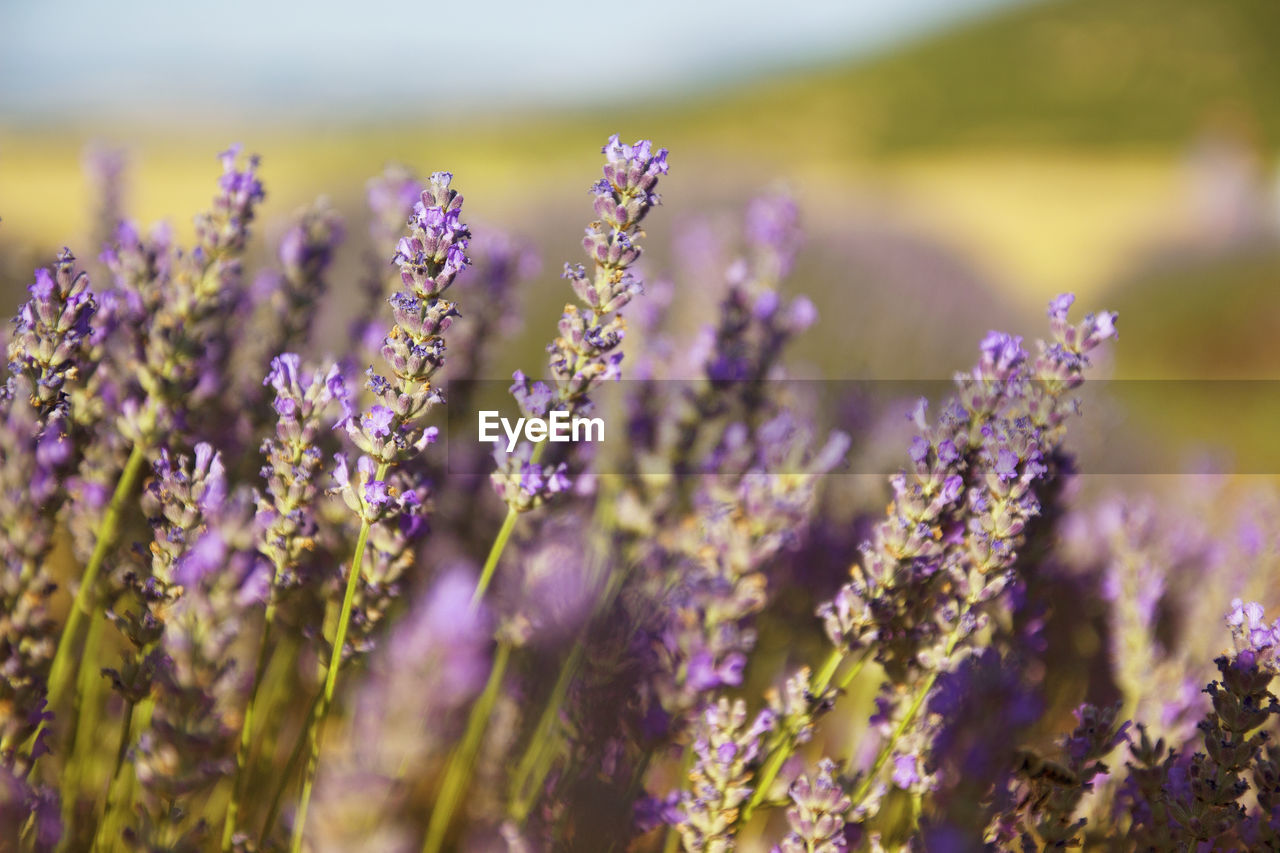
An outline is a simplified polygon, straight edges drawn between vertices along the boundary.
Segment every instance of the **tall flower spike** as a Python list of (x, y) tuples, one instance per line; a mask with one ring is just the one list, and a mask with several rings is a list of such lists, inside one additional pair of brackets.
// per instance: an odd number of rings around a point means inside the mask
[(1138, 740), (1130, 739), (1131, 754), (1125, 804), (1133, 824), (1132, 836), (1150, 849), (1274, 849), (1280, 838), (1274, 811), (1249, 813), (1243, 803), (1250, 792), (1249, 776), (1255, 781), (1259, 804), (1273, 805), (1277, 783), (1274, 747), (1267, 747), (1269, 722), (1280, 712), (1280, 704), (1270, 686), (1279, 670), (1275, 651), (1280, 645), (1280, 620), (1268, 624), (1261, 604), (1236, 600), (1227, 618), (1233, 649), (1214, 660), (1220, 676), (1205, 687), (1212, 706), (1198, 725), (1204, 740), (1179, 750), (1169, 748), (1162, 737), (1154, 743), (1140, 724)]
[(798, 223), (799, 218), (797, 206), (793, 198), (785, 193), (780, 192), (757, 197), (748, 204), (746, 215), (746, 234), (748, 245), (754, 256), (756, 268), (763, 279), (775, 282), (789, 275), (803, 239)]
[[(621, 144), (615, 134), (601, 151), (607, 156), (603, 178), (591, 187), (598, 219), (587, 227), (584, 245), (595, 271), (589, 278), (585, 267), (566, 265), (564, 274), (588, 309), (566, 306), (559, 325), (561, 335), (548, 347), (551, 375), (556, 389), (551, 407), (569, 414), (580, 413), (590, 405), (590, 392), (599, 382), (620, 377), (621, 352), (616, 351), (623, 337), (624, 323), (616, 312), (640, 290), (639, 282), (626, 270), (639, 258), (639, 223), (660, 200), (654, 191), (659, 175), (667, 172), (665, 148), (655, 153), (647, 140), (631, 146)], [(473, 594), (471, 607), (479, 607), (519, 516), (572, 486), (563, 459), (544, 464), (539, 459), (547, 445), (524, 442), (510, 453), (495, 445), (496, 468), (490, 479), (496, 493), (507, 505), (507, 514), (493, 542)], [(430, 853), (441, 849), (455, 808), (467, 786), (494, 704), (493, 698), (475, 705), (466, 738), (446, 768), (441, 796), (429, 822), (423, 852)], [(517, 371), (512, 393), (524, 405), (544, 394), (539, 386)], [(500, 643), (488, 683), (500, 686), (512, 645), (510, 638)]]
[(143, 492), (142, 505), (155, 533), (149, 549), (150, 571), (144, 574), (131, 574), (125, 579), (137, 599), (135, 608), (109, 614), (129, 644), (119, 669), (104, 669), (117, 692), (128, 702), (138, 704), (149, 696), (166, 659), (161, 645), (169, 615), (180, 600), (188, 581), (183, 569), (191, 567), (189, 554), (202, 532), (221, 512), (227, 496), (226, 474), (221, 458), (208, 444), (196, 446), (194, 458), (162, 451), (153, 466), (153, 476)]
[(844, 853), (848, 849), (845, 837), (845, 816), (852, 804), (836, 777), (836, 766), (830, 759), (822, 759), (815, 777), (801, 776), (792, 783), (789, 794), (793, 804), (786, 812), (790, 831), (778, 847), (774, 847), (774, 853)]
[[(182, 445), (182, 435), (200, 431), (217, 432), (235, 418), (222, 396), (232, 384), (228, 371), (234, 339), (242, 328), (237, 315), (245, 300), (241, 280), (241, 255), (247, 242), (249, 225), (264, 192), (256, 174), (257, 158), (241, 169), (238, 147), (222, 154), (223, 172), (211, 210), (196, 217), (197, 246), (191, 252), (140, 265), (143, 270), (154, 269), (161, 277), (145, 282), (138, 298), (145, 332), (133, 338), (127, 374), (128, 389), (120, 389), (118, 433), (132, 448), (120, 471), (109, 505), (94, 525), (94, 544), (61, 637), (50, 675), (50, 697), (55, 705), (72, 686), (77, 663), (73, 659), (83, 617), (94, 609), (98, 575), (116, 541), (120, 512), (154, 451), (167, 443)], [(122, 228), (121, 238), (136, 237), (136, 231)]]
[[(851, 582), (817, 610), (835, 648), (814, 688), (816, 712), (821, 710), (831, 678), (848, 657), (858, 656), (851, 673), (872, 657), (885, 668), (886, 679), (878, 717), (890, 724), (890, 733), (852, 793), (855, 809), (862, 809), (880, 783), (879, 773), (906, 745), (927, 737), (927, 701), (939, 675), (955, 666), (974, 634), (988, 622), (986, 607), (1008, 588), (1026, 524), (1041, 511), (1036, 493), (1054, 473), (1067, 418), (1077, 407), (1069, 392), (1081, 384), (1090, 351), (1115, 334), (1114, 314), (1089, 315), (1074, 327), (1065, 320), (1071, 297), (1059, 297), (1049, 306), (1053, 342), (1043, 345), (1031, 371), (1020, 338), (992, 331), (982, 342), (980, 360), (971, 372), (956, 377), (957, 393), (932, 429), (925, 418), (926, 402), (922, 399), (910, 416), (920, 430), (910, 449), (911, 465), (889, 479), (894, 493), (886, 519), (875, 527)], [(794, 739), (782, 739), (765, 769), (773, 774), (794, 748)], [(761, 792), (747, 805), (747, 816), (764, 800)]]
[(252, 156), (242, 169), (237, 145), (220, 155), (223, 172), (210, 210), (196, 217), (197, 246), (187, 255), (148, 265), (165, 274), (158, 280), (143, 283), (158, 299), (134, 369), (142, 392), (123, 404), (122, 431), (132, 441), (149, 447), (176, 429), (189, 428), (187, 413), (214, 394), (218, 376), (230, 355), (229, 333), (236, 328), (235, 315), (242, 305), (241, 256), (248, 239), (248, 227), (264, 194), (256, 173), (258, 159)]
[[(435, 440), (436, 430), (422, 423), (430, 407), (444, 399), (431, 381), (445, 361), (445, 333), (459, 314), (455, 303), (442, 297), (469, 262), (466, 252), (470, 232), (460, 220), (462, 196), (449, 187), (453, 176), (446, 172), (436, 172), (415, 206), (409, 235), (400, 239), (395, 256), (406, 289), (389, 298), (396, 324), (383, 342), (382, 356), (390, 377), (371, 372), (368, 386), (376, 402), (358, 417), (347, 419), (346, 430), (354, 444), (372, 460), (383, 465), (396, 465)], [(385, 482), (357, 498), (367, 516), (381, 517), (386, 500)]]
[[(655, 151), (647, 139), (627, 146), (614, 134), (601, 151), (605, 154), (604, 177), (591, 187), (597, 220), (588, 225), (582, 244), (594, 269), (590, 274), (585, 266), (566, 264), (564, 273), (586, 310), (567, 304), (559, 323), (559, 335), (548, 347), (550, 371), (555, 393), (548, 410), (563, 410), (571, 415), (585, 411), (590, 405), (590, 393), (602, 382), (620, 378), (621, 344), (625, 334), (625, 322), (617, 312), (642, 290), (640, 281), (629, 270), (640, 257), (641, 223), (661, 199), (655, 191), (660, 176), (668, 172), (666, 148)], [(508, 454), (495, 453), (497, 467), (491, 479), (495, 490), (513, 512), (523, 512), (540, 505), (565, 486), (564, 469), (539, 465), (535, 449)], [(518, 400), (539, 392), (538, 385), (517, 371), (512, 391)]]
[(64, 417), (57, 411), (44, 420), (34, 403), (38, 398), (27, 377), (11, 376), (7, 388), (13, 397), (0, 406), (0, 560), (0, 613), (0, 669), (5, 673), (0, 682), (0, 771), (9, 770), (24, 778), (29, 767), (25, 761), (44, 752), (44, 743), (36, 743), (24, 754), (23, 748), (46, 720), (46, 680), (54, 649), (51, 638), (56, 636), (56, 624), (48, 612), (48, 602), (56, 586), (45, 565), (55, 542), (56, 516), (64, 497), (61, 486), (74, 460)]
[(158, 668), (151, 727), (139, 736), (130, 753), (139, 785), (139, 824), (125, 836), (142, 849), (171, 845), (178, 849), (208, 849), (202, 842), (210, 829), (194, 805), (233, 770), (234, 731), (232, 724), (239, 686), (232, 649), (242, 627), (240, 615), (256, 561), (252, 553), (251, 501), (247, 489), (228, 496), (219, 482), (219, 460), (201, 444), (191, 471), (192, 490), (181, 487), (182, 471), (172, 472), (178, 487), (162, 500), (169, 508), (165, 516), (189, 518), (189, 501), (194, 497), (202, 525), (184, 536), (186, 547), (174, 565), (174, 577), (181, 585), (181, 593), (165, 614), (161, 644), (165, 658)]
[(690, 777), (691, 789), (682, 795), (678, 828), (687, 853), (710, 853), (732, 849), (733, 829), (740, 808), (751, 795), (754, 772), (762, 755), (764, 739), (776, 722), (768, 709), (749, 722), (745, 703), (740, 699), (732, 704), (722, 697), (717, 703), (705, 709), (693, 744), (694, 762)]
[(341, 219), (323, 198), (297, 214), (297, 218), (280, 239), (277, 254), (281, 270), (268, 297), (270, 345), (266, 350), (270, 353), (303, 347), (307, 342), (319, 304), (327, 289), (325, 278), (344, 233)]
[[(657, 656), (668, 663), (659, 671), (656, 687), (664, 708), (679, 728), (689, 711), (721, 688), (738, 686), (755, 641), (754, 616), (765, 607), (769, 584), (767, 570), (772, 559), (799, 540), (813, 511), (822, 478), (842, 460), (849, 441), (842, 433), (832, 434), (823, 446), (815, 447), (812, 427), (786, 409), (761, 426), (753, 441), (743, 429), (729, 429), (721, 445), (722, 457), (714, 469), (706, 471), (694, 496), (694, 512), (662, 557), (654, 561), (658, 568), (648, 582), (663, 603), (651, 638)], [(732, 458), (745, 455), (745, 463)]]
[(326, 370), (304, 371), (297, 354), (285, 353), (274, 359), (264, 383), (272, 386), (275, 396), (273, 406), (277, 416), (275, 435), (263, 441), (261, 450), (267, 461), (260, 472), (266, 483), (266, 492), (258, 500), (257, 521), (261, 531), (260, 550), (271, 562), (275, 579), (273, 586), (288, 588), (297, 583), (306, 568), (306, 558), (313, 548), (317, 527), (315, 502), (318, 494), (317, 478), (324, 460), (318, 444), (318, 437), (326, 419), (326, 411), (335, 400), (344, 400), (346, 392), (336, 366)]
[(45, 747), (38, 733), (47, 719), (46, 684), (54, 650), (55, 626), (47, 611), (47, 601), (56, 587), (45, 565), (55, 541), (56, 518), (66, 498), (65, 481), (77, 462), (71, 434), (71, 397), (94, 372), (87, 358), (96, 303), (86, 273), (74, 273), (72, 255), (64, 248), (53, 270), (38, 269), (27, 300), (16, 317), (8, 349), (9, 376), (0, 392), (0, 566), (0, 644), (0, 668), (5, 674), (0, 692), (0, 768), (25, 776), (29, 769), (28, 760), (39, 756)]
[(92, 142), (84, 152), (82, 158), (82, 167), (96, 191), (91, 245), (99, 249), (110, 242), (124, 217), (125, 174), (129, 158), (124, 150)]
[(63, 384), (91, 370), (84, 357), (90, 345), (91, 321), (97, 308), (87, 273), (74, 271), (75, 257), (65, 248), (60, 254), (52, 271), (42, 268), (35, 271), (35, 283), (29, 286), (30, 297), (14, 320), (14, 328), (8, 349), (8, 361), (11, 374), (25, 376), (29, 380), (34, 403), (45, 416), (64, 398)]
[(234, 144), (219, 155), (223, 171), (219, 181), (220, 193), (215, 197), (212, 209), (195, 220), (199, 251), (211, 254), (237, 253), (246, 246), (249, 225), (254, 218), (257, 204), (264, 198), (263, 187), (256, 173), (259, 162), (257, 155), (249, 156), (246, 168), (241, 168), (240, 161), (242, 146)]
[(250, 689), (244, 706), (232, 793), (223, 828), (223, 849), (229, 849), (239, 830), (240, 808), (253, 739), (257, 701), (275, 640), (272, 634), (282, 596), (309, 575), (309, 561), (319, 529), (317, 518), (318, 476), (325, 457), (317, 443), (331, 404), (336, 400), (346, 404), (347, 391), (336, 364), (326, 371), (303, 372), (298, 355), (286, 352), (275, 358), (263, 384), (272, 386), (275, 393), (273, 408), (277, 415), (275, 435), (264, 440), (261, 449), (267, 460), (260, 473), (266, 482), (266, 493), (258, 495), (255, 522), (255, 544), (259, 553), (266, 557), (271, 567), (263, 623)]
[(415, 207), (408, 235), (400, 240), (395, 256), (406, 290), (394, 294), (389, 300), (396, 323), (383, 342), (382, 356), (390, 378), (370, 370), (367, 386), (376, 402), (359, 415), (343, 420), (347, 434), (362, 453), (353, 479), (345, 460), (340, 460), (335, 473), (336, 488), (350, 508), (370, 522), (391, 518), (414, 505), (416, 492), (391, 489), (385, 476), (375, 477), (376, 469), (398, 465), (436, 440), (438, 430), (423, 423), (428, 410), (445, 399), (432, 380), (445, 361), (445, 333), (458, 315), (456, 304), (442, 296), (469, 261), (465, 252), (470, 232), (460, 220), (462, 196), (450, 188), (451, 174), (437, 171)]
[[(365, 650), (361, 641), (379, 619), (399, 574), (408, 566), (408, 542), (420, 529), (425, 485), (406, 475), (391, 477), (392, 469), (410, 460), (436, 439), (437, 430), (423, 423), (427, 412), (444, 398), (432, 382), (445, 360), (445, 333), (458, 313), (454, 303), (443, 297), (456, 278), (470, 263), (465, 251), (471, 234), (460, 218), (463, 197), (450, 187), (451, 173), (436, 172), (414, 208), (407, 235), (399, 241), (394, 257), (405, 289), (390, 298), (396, 324), (383, 342), (382, 356), (390, 377), (369, 370), (368, 388), (376, 402), (357, 416), (353, 411), (344, 420), (345, 431), (362, 454), (357, 460), (354, 478), (343, 454), (336, 458), (334, 490), (362, 521), (332, 642), (322, 697), (312, 724), (312, 747), (301, 793), (291, 846), (296, 851), (301, 849), (324, 725), (334, 696), (338, 672), (347, 650)], [(361, 608), (352, 644), (348, 645), (357, 603)], [(359, 595), (363, 586), (372, 591), (362, 602)], [(375, 556), (366, 563), (366, 550)]]

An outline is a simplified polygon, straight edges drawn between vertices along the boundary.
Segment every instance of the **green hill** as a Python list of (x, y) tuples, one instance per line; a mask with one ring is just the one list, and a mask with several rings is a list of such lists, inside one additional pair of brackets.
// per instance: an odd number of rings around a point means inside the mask
[(877, 155), (962, 146), (1062, 146), (1176, 148), (1205, 127), (1219, 124), (1256, 137), (1263, 146), (1280, 146), (1280, 2), (1273, 0), (1056, 0), (1005, 10), (863, 60), (830, 68), (795, 72), (756, 86), (696, 99), (676, 109), (653, 109), (650, 123), (668, 124), (678, 133), (703, 133), (819, 155), (862, 153)]

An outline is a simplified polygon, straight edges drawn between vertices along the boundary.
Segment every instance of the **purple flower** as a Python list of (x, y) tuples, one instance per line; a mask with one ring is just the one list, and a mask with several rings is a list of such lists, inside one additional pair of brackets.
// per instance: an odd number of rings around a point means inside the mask
[(327, 288), (326, 275), (343, 236), (343, 228), (340, 218), (322, 199), (298, 214), (294, 222), (281, 238), (277, 253), (282, 269), (282, 273), (268, 279), (269, 288), (264, 300), (270, 308), (275, 322), (264, 345), (267, 352), (276, 352), (305, 342), (311, 330), (318, 305)]
[(547, 383), (539, 381), (530, 381), (522, 371), (518, 370), (513, 373), (513, 383), (508, 390), (514, 396), (522, 411), (526, 416), (535, 417), (542, 417), (549, 411), (556, 401), (556, 393)]
[(953, 440), (947, 439), (938, 444), (937, 451), (938, 461), (944, 465), (951, 465), (958, 461), (960, 457), (959, 452)]
[[(583, 247), (595, 268), (592, 276), (583, 265), (565, 264), (564, 275), (585, 307), (566, 306), (559, 324), (559, 336), (549, 345), (551, 385), (531, 381), (518, 371), (511, 389), (526, 414), (556, 410), (573, 416), (591, 407), (591, 391), (604, 382), (619, 379), (622, 354), (618, 349), (625, 337), (625, 325), (618, 313), (640, 290), (640, 282), (628, 272), (641, 255), (639, 223), (660, 200), (654, 191), (659, 176), (667, 171), (665, 148), (655, 154), (648, 140), (625, 146), (615, 134), (605, 145), (604, 179), (591, 187), (598, 219), (586, 228)], [(498, 466), (490, 478), (495, 492), (517, 511), (526, 511), (571, 488), (565, 463), (544, 470), (531, 465), (533, 450), (523, 444), (515, 457), (494, 453)]]
[(918, 769), (918, 759), (913, 755), (900, 755), (894, 758), (894, 768), (892, 774), (892, 782), (902, 789), (909, 789), (922, 781)]
[(362, 428), (373, 436), (382, 437), (390, 434), (395, 415), (391, 409), (381, 405), (375, 405), (362, 416)]
[(992, 373), (992, 378), (1004, 378), (1021, 365), (1026, 359), (1026, 354), (1022, 347), (1022, 337), (991, 331), (983, 340), (980, 347), (984, 357), (984, 368)]
[(802, 234), (798, 222), (798, 209), (794, 200), (784, 193), (753, 198), (747, 207), (745, 221), (745, 235), (750, 249), (757, 257), (757, 265), (766, 280), (775, 282), (789, 275), (802, 239)]
[(1015, 478), (1018, 474), (1018, 465), (1019, 461), (1018, 456), (1005, 447), (998, 450), (994, 471), (1003, 480), (1010, 480)]
[(529, 496), (533, 496), (539, 494), (543, 487), (545, 482), (541, 467), (537, 465), (527, 463), (521, 468), (520, 485), (521, 489)]
[(74, 271), (75, 257), (65, 248), (60, 254), (52, 271), (42, 268), (35, 271), (35, 282), (27, 288), (31, 297), (22, 307), (14, 321), (14, 329), (8, 345), (8, 364), (11, 373), (24, 375), (30, 382), (42, 412), (47, 414), (65, 398), (64, 384), (74, 377), (88, 378), (95, 368), (87, 358), (91, 344), (91, 321), (98, 308), (87, 273)]
[(209, 531), (200, 536), (195, 543), (179, 560), (174, 575), (175, 580), (184, 586), (193, 586), (208, 574), (219, 570), (225, 567), (227, 558), (227, 543), (219, 531)]
[(1068, 293), (1063, 293), (1051, 300), (1048, 310), (1048, 315), (1051, 320), (1056, 323), (1065, 323), (1069, 311), (1075, 300), (1074, 294)]
[(387, 482), (380, 480), (372, 480), (365, 485), (364, 492), (364, 497), (365, 501), (375, 508), (380, 509), (392, 500), (387, 488)]
[(699, 719), (693, 746), (694, 762), (690, 774), (691, 788), (681, 793), (677, 827), (687, 850), (727, 849), (732, 839), (733, 817), (752, 792), (751, 781), (763, 750), (765, 735), (774, 729), (775, 719), (769, 711), (763, 712), (753, 720), (749, 720), (745, 704), (740, 700), (732, 704), (722, 698), (718, 703), (707, 707)]
[(1269, 670), (1274, 670), (1280, 667), (1277, 663), (1277, 654), (1280, 650), (1280, 619), (1271, 625), (1264, 621), (1265, 612), (1261, 604), (1254, 602), (1244, 602), (1238, 598), (1232, 601), (1232, 606), (1226, 620), (1231, 631), (1237, 654), (1243, 656), (1248, 654), (1254, 664)]

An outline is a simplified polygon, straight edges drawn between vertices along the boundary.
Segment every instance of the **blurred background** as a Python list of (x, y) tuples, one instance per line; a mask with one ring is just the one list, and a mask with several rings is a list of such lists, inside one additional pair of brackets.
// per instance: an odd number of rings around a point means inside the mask
[[(988, 327), (1042, 335), (1044, 303), (1058, 291), (1076, 291), (1085, 309), (1118, 308), (1122, 327), (1111, 375), (1132, 379), (1259, 379), (1280, 376), (1280, 172), (1280, 7), (1271, 0), (899, 0), (818, 0), (801, 4), (660, 0), (626, 8), (568, 0), (466, 4), (317, 0), (304, 8), (270, 0), (175, 5), (155, 0), (0, 2), (0, 291), (6, 311), (16, 307), (33, 269), (65, 244), (87, 261), (95, 257), (93, 162), (104, 152), (124, 152), (126, 211), (144, 224), (167, 217), (182, 236), (213, 193), (217, 153), (234, 140), (261, 154), (268, 197), (257, 233), (263, 259), (295, 209), (324, 194), (345, 215), (348, 236), (319, 347), (342, 352), (344, 318), (365, 249), (364, 182), (394, 161), (424, 172), (448, 168), (467, 197), (468, 218), (508, 228), (538, 245), (544, 273), (526, 295), (528, 320), (511, 362), (528, 365), (564, 302), (561, 262), (576, 259), (600, 146), (609, 133), (650, 138), (671, 149), (671, 172), (650, 231), (649, 278), (665, 275), (701, 227), (736, 221), (751, 195), (783, 186), (799, 200), (808, 240), (790, 287), (816, 301), (821, 321), (796, 350), (812, 376), (831, 378), (943, 378), (967, 364)], [(1166, 430), (1197, 446), (1209, 437), (1243, 459), (1269, 450), (1277, 409), (1271, 384), (1237, 386), (1236, 397), (1258, 401), (1247, 413), (1189, 399)]]

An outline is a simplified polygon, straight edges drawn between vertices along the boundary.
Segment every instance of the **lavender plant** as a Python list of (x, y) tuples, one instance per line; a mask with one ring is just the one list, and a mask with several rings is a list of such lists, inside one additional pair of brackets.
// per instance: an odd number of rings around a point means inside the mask
[(326, 720), (333, 700), (339, 668), (347, 652), (347, 638), (358, 591), (366, 584), (365, 614), (374, 609), (368, 605), (391, 592), (400, 540), (392, 534), (390, 550), (377, 549), (392, 556), (391, 570), (363, 575), (362, 566), (372, 530), (412, 517), (422, 505), (419, 485), (391, 479), (392, 468), (420, 453), (435, 440), (438, 430), (424, 423), (429, 410), (444, 399), (431, 381), (445, 362), (444, 335), (458, 313), (456, 304), (443, 296), (469, 262), (465, 252), (470, 233), (460, 219), (462, 196), (450, 188), (452, 174), (437, 171), (414, 208), (410, 233), (398, 242), (395, 257), (405, 289), (389, 299), (396, 322), (384, 342), (382, 355), (391, 378), (369, 371), (368, 389), (377, 401), (357, 417), (353, 411), (342, 420), (350, 441), (361, 451), (354, 476), (341, 453), (334, 471), (335, 490), (361, 523), (337, 621), (321, 699), (311, 726), (311, 749), (294, 824), (292, 850), (300, 850)]
[[(473, 424), (476, 388), (520, 327), (537, 264), (527, 239), (492, 227), (468, 229), (451, 175), (392, 168), (368, 185), (369, 249), (348, 352), (316, 338), (316, 315), (341, 299), (342, 217), (323, 203), (295, 213), (255, 276), (248, 230), (264, 197), (256, 162), (227, 151), (217, 194), (186, 250), (164, 224), (145, 231), (130, 222), (118, 159), (97, 158), (100, 206), (93, 225), (107, 277), (77, 272), (69, 250), (37, 273), (10, 331), (0, 413), (0, 850), (196, 850), (778, 850), (1274, 849), (1280, 836), (1280, 755), (1273, 744), (1280, 623), (1264, 618), (1280, 567), (1280, 503), (1269, 484), (1202, 480), (1151, 494), (1112, 495), (1077, 481), (1066, 434), (1086, 372), (1116, 331), (1110, 312), (1070, 322), (1071, 296), (1049, 304), (1050, 339), (1034, 347), (992, 331), (946, 401), (896, 400), (908, 417), (886, 428), (906, 455), (884, 494), (832, 487), (847, 457), (864, 458), (868, 418), (830, 417), (790, 347), (831, 332), (789, 281), (804, 239), (796, 200), (774, 191), (749, 200), (739, 229), (681, 225), (674, 270), (648, 270), (650, 296), (640, 295), (643, 232), (668, 167), (666, 149), (609, 138), (583, 243), (588, 263), (564, 268), (577, 302), (561, 311), (544, 376), (516, 372), (509, 391), (523, 416), (600, 415), (621, 440), (598, 448), (524, 439), (489, 462), (462, 444), (433, 452), (443, 402)], [(625, 345), (628, 380), (612, 409), (605, 385), (621, 377)], [(812, 562), (854, 564), (839, 580)]]
[(7, 356), (9, 375), (0, 393), (0, 448), (4, 461), (0, 479), (0, 549), (4, 562), (0, 596), (0, 668), (5, 673), (0, 693), (0, 769), (6, 776), (9, 799), (17, 800), (19, 818), (6, 828), (15, 836), (27, 834), (38, 849), (52, 849), (62, 835), (56, 820), (49, 822), (47, 811), (57, 811), (55, 792), (30, 779), (33, 764), (47, 749), (49, 714), (47, 688), (56, 625), (49, 612), (49, 600), (55, 588), (47, 564), (55, 544), (57, 512), (67, 499), (66, 484), (75, 456), (71, 435), (71, 390), (92, 375), (93, 366), (85, 361), (96, 304), (87, 274), (74, 272), (74, 257), (65, 249), (52, 269), (37, 269), (29, 298), (14, 320)]
[[(231, 148), (221, 156), (223, 171), (212, 210), (196, 219), (197, 246), (187, 255), (174, 254), (165, 241), (150, 247), (136, 241), (119, 262), (134, 271), (146, 336), (135, 327), (124, 330), (133, 333), (132, 347), (125, 353), (119, 418), (115, 428), (131, 450), (95, 530), (93, 551), (86, 564), (73, 608), (60, 637), (49, 680), (51, 704), (58, 705), (74, 676), (73, 654), (82, 620), (93, 613), (98, 574), (114, 543), (124, 506), (132, 495), (149, 455), (163, 442), (190, 425), (188, 412), (217, 391), (221, 366), (229, 354), (233, 311), (240, 297), (241, 259), (256, 206), (264, 194), (256, 176), (257, 158), (251, 158), (246, 168), (239, 167), (239, 148)], [(131, 228), (125, 234), (137, 240)], [(119, 248), (111, 256), (121, 258)]]
[[(587, 308), (586, 312), (567, 304), (558, 325), (559, 335), (547, 348), (553, 387), (517, 372), (510, 390), (525, 415), (541, 416), (551, 411), (562, 411), (571, 416), (590, 410), (592, 390), (607, 380), (619, 378), (625, 323), (617, 312), (642, 290), (640, 281), (628, 270), (640, 258), (640, 223), (661, 199), (655, 191), (660, 175), (667, 174), (667, 149), (654, 150), (648, 139), (627, 146), (614, 134), (602, 149), (606, 159), (603, 178), (591, 187), (596, 215), (601, 217), (587, 226), (583, 246), (595, 268), (589, 278), (585, 266), (565, 264), (564, 276)], [(526, 440), (511, 453), (495, 448), (496, 469), (491, 477), (495, 492), (509, 507), (482, 569), (470, 606), (478, 607), (490, 583), (520, 513), (529, 512), (570, 487), (564, 460), (544, 465), (539, 461), (548, 443), (529, 444)], [(423, 853), (434, 853), (441, 848), (458, 802), (465, 790), (510, 658), (513, 636), (500, 640), (489, 679), (471, 715), (465, 734), (443, 777), (441, 795), (434, 808), (423, 845)]]

